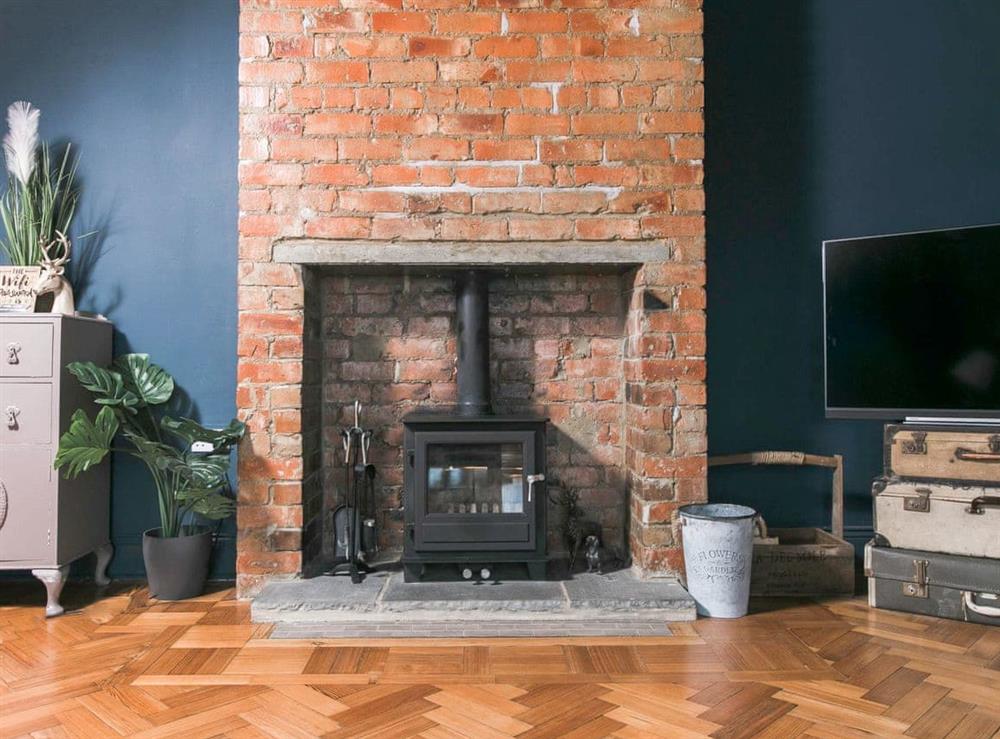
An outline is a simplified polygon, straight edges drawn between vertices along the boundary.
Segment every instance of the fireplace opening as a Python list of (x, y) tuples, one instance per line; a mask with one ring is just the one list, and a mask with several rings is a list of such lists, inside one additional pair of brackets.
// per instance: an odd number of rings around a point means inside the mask
[[(410, 564), (411, 575), (428, 579), (459, 579), (466, 570), (481, 579), (483, 569), (504, 580), (524, 578), (530, 565), (536, 575), (560, 579), (586, 566), (580, 554), (572, 569), (568, 521), (567, 494), (575, 497), (578, 518), (598, 533), (606, 569), (628, 562), (631, 553), (672, 546), (669, 518), (675, 489), (687, 495), (686, 479), (675, 484), (645, 475), (651, 455), (687, 447), (699, 417), (675, 412), (672, 381), (641, 382), (638, 371), (659, 370), (682, 346), (660, 335), (655, 322), (676, 319), (679, 296), (665, 289), (655, 292), (670, 309), (649, 308), (641, 270), (604, 266), (477, 266), (481, 274), (469, 274), (470, 267), (345, 267), (303, 270), (307, 278), (302, 392), (303, 496), (301, 552), (309, 575), (325, 571), (336, 556), (335, 525), (330, 514), (345, 498), (341, 429), (352, 425), (355, 400), (363, 404), (362, 424), (373, 431), (369, 460), (378, 468), (375, 483), (376, 564)], [(518, 461), (504, 441), (491, 438), (485, 449), (468, 437), (471, 432), (526, 431), (534, 434), (528, 450), (521, 438)], [(298, 399), (284, 394), (295, 387), (278, 383), (271, 390), (275, 421), (285, 423), (285, 408)], [(429, 447), (426, 468), (415, 470), (427, 433), (456, 433), (443, 449)], [(462, 290), (473, 293), (479, 320), (459, 316)], [(466, 399), (469, 376), (483, 379), (472, 403), (460, 404), (459, 384)], [(482, 354), (468, 351), (477, 337), (489, 339)], [(274, 488), (275, 500), (286, 500), (290, 484)], [(466, 360), (479, 357), (478, 370), (470, 376)], [(273, 445), (297, 441), (291, 435), (275, 437)], [(528, 475), (546, 475), (533, 484), (528, 501)], [(289, 538), (280, 543), (290, 551), (300, 543)], [(512, 495), (519, 485), (522, 510)], [(417, 537), (418, 510), (424, 532)], [(491, 549), (480, 546), (486, 540), (497, 542)]]
[(457, 401), (454, 408), (420, 410), (404, 417), (404, 577), (409, 583), (437, 575), (459, 575), (467, 579), (489, 579), (498, 573), (498, 566), (523, 565), (531, 579), (544, 579), (547, 559), (545, 478), (546, 417), (494, 414), (490, 396), (489, 273), (471, 269), (456, 275), (457, 375)]

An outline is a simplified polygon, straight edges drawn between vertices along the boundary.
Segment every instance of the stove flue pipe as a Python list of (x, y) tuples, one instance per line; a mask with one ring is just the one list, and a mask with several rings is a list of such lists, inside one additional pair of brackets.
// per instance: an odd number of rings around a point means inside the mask
[(456, 276), (457, 298), (457, 397), (458, 413), (466, 417), (492, 414), (490, 395), (489, 325), (489, 299), (488, 286), (489, 276), (486, 272), (478, 270), (466, 270)]

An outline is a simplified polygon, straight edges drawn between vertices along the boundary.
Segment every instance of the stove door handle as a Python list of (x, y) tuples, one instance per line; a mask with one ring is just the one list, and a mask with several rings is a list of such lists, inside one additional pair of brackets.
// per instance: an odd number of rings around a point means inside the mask
[(532, 494), (533, 488), (536, 483), (545, 481), (546, 477), (544, 474), (533, 474), (526, 477), (528, 487), (527, 502), (532, 503)]

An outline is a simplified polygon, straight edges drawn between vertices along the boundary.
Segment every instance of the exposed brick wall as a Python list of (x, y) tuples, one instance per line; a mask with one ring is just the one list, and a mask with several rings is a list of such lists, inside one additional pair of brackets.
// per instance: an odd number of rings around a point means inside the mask
[(634, 565), (643, 573), (679, 572), (684, 568), (675, 510), (686, 503), (707, 501), (706, 361), (704, 266), (699, 246), (691, 242), (687, 255), (680, 251), (678, 263), (647, 264), (640, 270), (632, 289), (629, 304), (624, 369), (626, 418), (625, 463), (632, 507), (630, 539)]
[(623, 366), (627, 437), (623, 442), (624, 477), (633, 497), (633, 554), (645, 570), (676, 568), (678, 562), (670, 517), (679, 501), (704, 495), (703, 142), (701, 0), (242, 0), (240, 48), (240, 365), (238, 405), (251, 430), (241, 452), (238, 577), (242, 594), (251, 594), (265, 576), (301, 573), (318, 551), (312, 524), (318, 503), (315, 439), (308, 422), (316, 390), (302, 338), (320, 318), (307, 319), (303, 270), (271, 262), (271, 248), (277, 239), (304, 237), (388, 240), (502, 240), (530, 242), (546, 240), (662, 240), (671, 246), (671, 263), (646, 266), (629, 287)]

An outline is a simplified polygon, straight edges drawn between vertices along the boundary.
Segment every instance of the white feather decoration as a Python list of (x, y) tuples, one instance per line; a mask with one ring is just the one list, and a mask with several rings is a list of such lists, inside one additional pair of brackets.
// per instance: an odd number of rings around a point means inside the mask
[(19, 101), (9, 105), (7, 112), (8, 132), (2, 141), (8, 170), (23, 186), (27, 184), (34, 170), (36, 159), (36, 150), (38, 146), (38, 134), (40, 110), (31, 106), (29, 102)]

